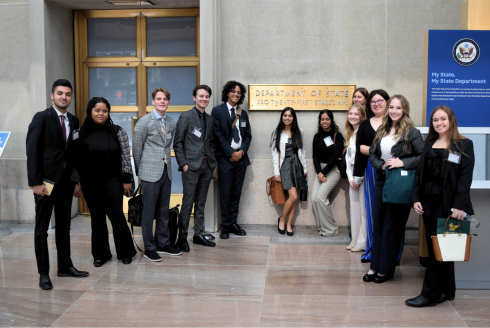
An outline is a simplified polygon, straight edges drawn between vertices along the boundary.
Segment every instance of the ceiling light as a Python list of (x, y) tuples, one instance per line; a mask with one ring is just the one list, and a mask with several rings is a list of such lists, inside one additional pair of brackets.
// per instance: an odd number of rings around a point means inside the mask
[(148, 1), (130, 0), (115, 0), (111, 1), (105, 1), (115, 6), (129, 6), (148, 5), (152, 6), (154, 5), (152, 2)]

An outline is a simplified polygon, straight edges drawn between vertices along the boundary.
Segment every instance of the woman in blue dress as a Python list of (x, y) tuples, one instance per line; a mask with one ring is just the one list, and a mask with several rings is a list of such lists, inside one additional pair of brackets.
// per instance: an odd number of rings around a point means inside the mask
[(381, 89), (371, 91), (367, 103), (374, 115), (370, 119), (363, 121), (359, 127), (357, 134), (355, 162), (353, 176), (364, 177), (364, 186), (366, 210), (367, 241), (365, 253), (360, 257), (362, 263), (370, 262), (371, 257), (373, 222), (373, 212), (372, 208), (374, 191), (374, 178), (376, 171), (371, 165), (368, 159), (369, 149), (374, 139), (378, 127), (382, 124), (382, 120), (386, 107), (387, 102), (390, 98), (387, 92)]

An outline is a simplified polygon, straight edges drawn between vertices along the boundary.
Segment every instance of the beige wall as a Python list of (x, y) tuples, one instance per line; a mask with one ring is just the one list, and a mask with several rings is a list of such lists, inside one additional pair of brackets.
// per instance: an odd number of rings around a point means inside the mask
[[(25, 144), (28, 126), (34, 114), (47, 108), (51, 103), (49, 95), (53, 81), (64, 76), (74, 84), (73, 41), (73, 18), (70, 10), (48, 4), (41, 0), (1, 0), (0, 5), (0, 67), (0, 131), (11, 131), (12, 133), (0, 160), (0, 222), (14, 222), (19, 223), (34, 222), (35, 215), (32, 191), (28, 189)], [(73, 212), (78, 212), (78, 203), (74, 202)], [(74, 114), (74, 105), (68, 109)]]
[[(411, 117), (417, 125), (422, 125), (423, 60), (424, 31), (431, 29), (460, 29), (461, 0), (418, 0), (410, 1), (368, 0), (311, 0), (307, 1), (287, 0), (220, 0), (220, 54), (219, 61), (221, 86), (228, 80), (234, 79), (246, 84), (348, 84), (353, 83), (371, 90), (381, 88), (391, 94), (404, 94), (411, 103)], [(249, 154), (254, 165), (247, 170), (240, 208), (239, 223), (275, 224), (282, 207), (271, 207), (265, 195), (265, 180), (273, 174), (269, 144), (271, 133), (279, 121), (279, 112), (251, 111), (250, 116), (253, 138)], [(348, 188), (347, 181), (342, 181), (334, 192), (333, 211), (338, 224), (346, 225), (348, 221)], [(305, 130), (306, 153), (308, 160), (312, 157), (311, 143), (316, 130), (317, 112), (300, 112), (298, 116), (299, 126)], [(314, 225), (310, 202), (298, 205), (297, 224)], [(337, 112), (334, 119), (342, 130), (346, 119), (346, 112)], [(314, 175), (310, 160), (308, 177), (311, 187)], [(419, 226), (416, 217), (412, 216), (408, 225)], [(244, 107), (249, 108), (246, 101)]]

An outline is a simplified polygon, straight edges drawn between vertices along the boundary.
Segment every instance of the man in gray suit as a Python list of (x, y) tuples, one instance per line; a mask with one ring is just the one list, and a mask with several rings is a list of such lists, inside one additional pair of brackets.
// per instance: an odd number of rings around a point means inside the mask
[(194, 88), (193, 93), (193, 99), (195, 102), (195, 107), (188, 111), (181, 114), (177, 124), (174, 142), (174, 151), (179, 167), (182, 172), (183, 193), (182, 216), (182, 224), (178, 244), (179, 249), (186, 252), (190, 251), (187, 239), (189, 223), (193, 205), (194, 203), (194, 232), (193, 243), (210, 247), (214, 247), (215, 243), (208, 240), (204, 235), (204, 211), (209, 185), (213, 175), (213, 171), (217, 164), (214, 151), (213, 134), (213, 120), (211, 116), (204, 111), (207, 106), (212, 92), (208, 85), (199, 85)]
[[(145, 253), (144, 257), (151, 261), (157, 262), (162, 260), (158, 254), (181, 255), (181, 251), (170, 245), (168, 224), (169, 218), (169, 207), (172, 177), (170, 147), (175, 129), (175, 120), (165, 114), (170, 102), (170, 94), (166, 89), (157, 88), (152, 94), (154, 110), (138, 120), (134, 130), (133, 145), (133, 157), (135, 164), (136, 173), (141, 182), (143, 196), (142, 231)], [(154, 235), (153, 233), (153, 220), (157, 221)]]

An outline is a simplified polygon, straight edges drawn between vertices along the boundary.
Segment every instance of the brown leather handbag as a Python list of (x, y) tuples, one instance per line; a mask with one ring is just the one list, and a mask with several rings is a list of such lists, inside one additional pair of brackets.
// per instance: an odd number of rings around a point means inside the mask
[[(266, 186), (266, 191), (267, 195), (271, 197), (275, 205), (281, 205), (285, 204), (286, 200), (285, 199), (285, 195), (281, 181), (277, 181), (275, 180), (275, 176), (270, 177), (272, 178), (267, 179)], [(280, 155), (278, 155), (279, 159), (279, 167), (280, 165)]]

